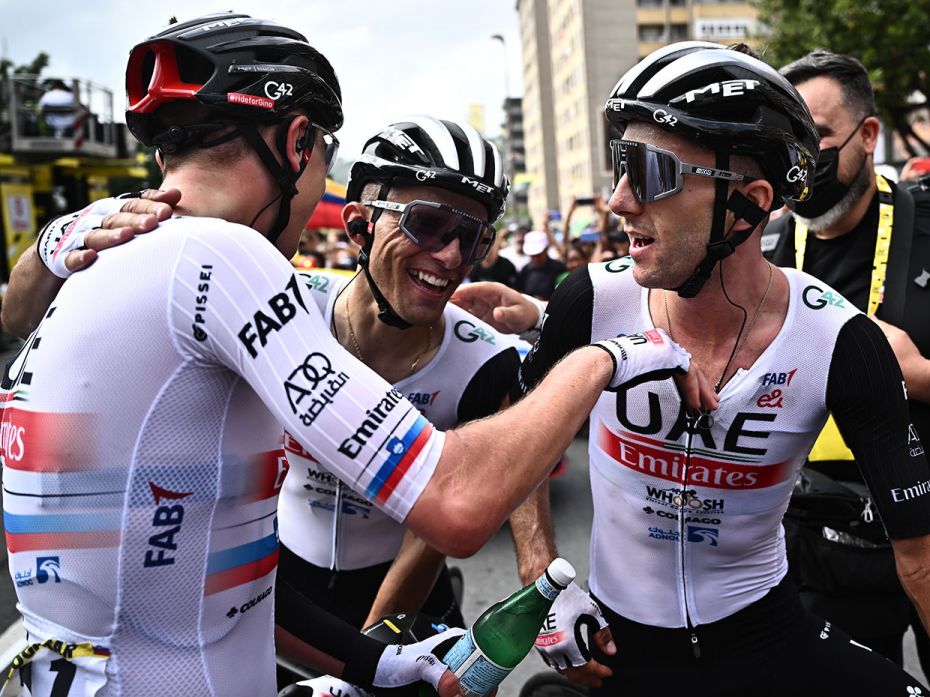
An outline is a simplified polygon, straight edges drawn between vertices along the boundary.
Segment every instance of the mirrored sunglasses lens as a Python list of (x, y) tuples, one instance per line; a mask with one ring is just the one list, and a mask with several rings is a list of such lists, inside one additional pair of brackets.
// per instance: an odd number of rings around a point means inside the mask
[(641, 202), (648, 202), (653, 201), (664, 194), (674, 191), (677, 187), (678, 168), (675, 159), (666, 154), (648, 149), (643, 143), (625, 142), (626, 156), (626, 166), (631, 188), (636, 198)]
[(402, 225), (403, 231), (416, 243), (429, 252), (437, 252), (458, 238), (463, 264), (468, 264), (486, 256), (494, 239), (494, 229), (481, 222), (446, 208), (439, 208), (421, 204), (412, 204), (406, 209)]
[(613, 169), (613, 188), (616, 189), (623, 175), (624, 171), (625, 148), (622, 142), (618, 140), (612, 140), (610, 144)]

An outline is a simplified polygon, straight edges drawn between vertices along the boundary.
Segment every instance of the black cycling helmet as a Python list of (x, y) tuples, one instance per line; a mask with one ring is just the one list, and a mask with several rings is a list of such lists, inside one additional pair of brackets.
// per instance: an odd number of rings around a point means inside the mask
[[(279, 188), (280, 194), (257, 213), (254, 222), (264, 210), (280, 199), (277, 217), (266, 236), (273, 244), (290, 220), (290, 202), (297, 193), (296, 183), (305, 169), (317, 137), (312, 127), (296, 144), (305, 155), (297, 172), (282, 166), (256, 128), (263, 123), (278, 123), (275, 141), (279, 158), (286, 162), (285, 149), (288, 129), (292, 121), (287, 115), (299, 109), (306, 112), (313, 126), (331, 133), (343, 124), (340, 85), (328, 60), (310, 45), (302, 34), (269, 21), (230, 12), (204, 16), (184, 23), (176, 23), (131, 49), (127, 70), (127, 127), (142, 143), (170, 154), (189, 147), (208, 148), (241, 136), (250, 144)], [(206, 107), (202, 123), (181, 122), (161, 108), (177, 102), (195, 103)]]
[(501, 157), (496, 146), (484, 138), (470, 125), (424, 116), (416, 116), (391, 124), (366, 142), (362, 154), (351, 168), (347, 189), (347, 201), (359, 201), (364, 184), (378, 182), (392, 186), (427, 185), (460, 193), (482, 203), (487, 210), (489, 222), (495, 222), (503, 214), (510, 187), (509, 181), (504, 173)]
[[(756, 162), (775, 191), (772, 211), (784, 202), (806, 200), (810, 195), (819, 147), (819, 137), (808, 108), (795, 88), (772, 67), (740, 50), (712, 43), (695, 41), (671, 44), (655, 51), (623, 75), (613, 89), (605, 106), (607, 120), (622, 132), (630, 121), (641, 121), (679, 135), (716, 153), (716, 169), (728, 170), (730, 155), (746, 155)], [(735, 191), (728, 195), (728, 181), (717, 178), (714, 213), (707, 254), (690, 279), (675, 290), (684, 297), (692, 297), (700, 291), (717, 262), (729, 256), (739, 244), (746, 240), (768, 213)], [(749, 229), (728, 235), (724, 228), (727, 209), (752, 224)]]
[(819, 147), (819, 137), (808, 109), (798, 91), (773, 68), (750, 55), (711, 42), (676, 42), (655, 51), (625, 74), (614, 87), (606, 104), (607, 120), (622, 132), (628, 121), (644, 121), (683, 137), (713, 151), (748, 156), (756, 161), (773, 187), (777, 198), (788, 202), (808, 199)]
[(313, 122), (331, 131), (339, 130), (343, 122), (340, 87), (334, 71), (327, 59), (310, 45), (302, 34), (273, 22), (231, 12), (214, 14), (175, 24), (135, 46), (130, 53), (126, 76), (127, 100), (127, 127), (147, 147), (157, 143), (169, 128), (154, 114), (161, 105), (180, 100), (194, 101), (208, 107), (215, 116), (234, 122), (270, 122), (297, 108), (306, 110)]
[[(414, 116), (391, 124), (367, 141), (360, 156), (352, 166), (347, 187), (346, 201), (360, 201), (364, 185), (374, 182), (382, 185), (376, 199), (385, 199), (392, 187), (425, 185), (459, 193), (480, 203), (486, 208), (489, 222), (493, 223), (502, 216), (510, 187), (497, 146), (483, 137), (470, 125), (424, 116)], [(360, 220), (350, 224), (348, 232), (362, 236), (365, 241), (358, 258), (379, 309), (379, 319), (393, 327), (405, 329), (413, 326), (396, 313), (371, 276), (369, 261), (374, 239), (372, 230), (382, 211), (375, 208), (369, 225)]]

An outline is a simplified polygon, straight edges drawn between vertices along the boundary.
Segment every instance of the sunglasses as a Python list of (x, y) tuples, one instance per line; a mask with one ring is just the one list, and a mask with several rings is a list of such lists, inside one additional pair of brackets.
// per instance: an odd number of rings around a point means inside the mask
[(330, 174), (335, 164), (340, 143), (334, 134), (328, 130), (318, 125), (312, 126), (322, 134), (324, 146), (324, 159), (326, 167), (326, 175)]
[(684, 163), (672, 152), (643, 143), (624, 140), (610, 140), (610, 146), (614, 171), (614, 186), (615, 190), (623, 174), (627, 175), (629, 184), (636, 199), (641, 203), (657, 201), (674, 195), (681, 191), (683, 184), (683, 175), (693, 175), (739, 182), (751, 182), (756, 178), (728, 171)]
[(473, 264), (481, 261), (487, 256), (495, 239), (496, 230), (485, 220), (447, 205), (429, 201), (415, 200), (405, 204), (381, 200), (361, 201), (365, 205), (402, 214), (398, 226), (410, 240), (430, 253), (439, 251), (455, 240), (459, 240), (463, 265)]

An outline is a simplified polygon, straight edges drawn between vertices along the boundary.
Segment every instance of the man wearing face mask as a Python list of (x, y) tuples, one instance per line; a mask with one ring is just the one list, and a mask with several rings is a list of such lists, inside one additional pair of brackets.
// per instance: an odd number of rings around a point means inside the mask
[[(904, 377), (915, 431), (930, 438), (930, 363), (923, 356), (930, 355), (930, 286), (930, 195), (919, 187), (896, 185), (874, 171), (873, 158), (879, 131), (873, 91), (864, 66), (854, 58), (819, 49), (780, 70), (797, 88), (811, 111), (822, 141), (810, 200), (791, 205), (794, 215), (781, 217), (766, 228), (762, 246), (774, 263), (803, 270), (840, 292), (830, 303), (853, 305), (879, 319), (897, 355)], [(835, 622), (858, 640), (901, 664), (903, 635), (909, 625), (914, 628), (924, 671), (930, 669), (930, 643), (896, 577), (891, 549), (853, 459), (832, 419), (813, 447), (785, 519), (790, 565), (808, 609)]]

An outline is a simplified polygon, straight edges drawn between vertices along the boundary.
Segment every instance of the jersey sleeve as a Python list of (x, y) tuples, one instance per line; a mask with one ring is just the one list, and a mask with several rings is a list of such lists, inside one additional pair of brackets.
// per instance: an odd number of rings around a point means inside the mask
[(921, 444), (910, 419), (902, 373), (892, 350), (880, 328), (864, 315), (856, 315), (845, 324), (838, 334), (828, 377), (826, 402), (845, 441), (854, 455), (890, 538), (897, 539), (930, 534), (930, 470)]
[(464, 390), (458, 404), (457, 411), (458, 421), (462, 423), (491, 415), (499, 410), (506, 396), (514, 400), (520, 395), (516, 390), (520, 359), (516, 348), (510, 347), (492, 356), (478, 369)]
[(378, 375), (344, 350), (330, 334), (315, 303), (307, 297), (307, 288), (284, 257), (270, 243), (250, 229), (221, 221), (203, 222), (189, 235), (178, 258), (170, 300), (169, 318), (178, 350), (188, 359), (227, 367), (245, 379), (272, 413), (309, 454), (400, 522), (405, 518), (430, 479), (445, 439), (404, 397)]
[(520, 385), (524, 394), (533, 388), (560, 359), (575, 349), (590, 343), (593, 317), (593, 286), (587, 267), (582, 267), (571, 274), (557, 287), (547, 307), (542, 330), (533, 348), (524, 360), (520, 370)]

